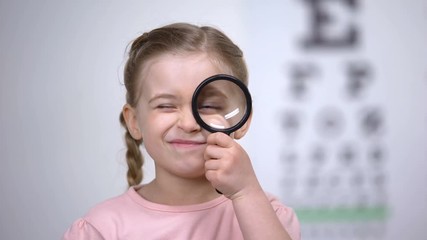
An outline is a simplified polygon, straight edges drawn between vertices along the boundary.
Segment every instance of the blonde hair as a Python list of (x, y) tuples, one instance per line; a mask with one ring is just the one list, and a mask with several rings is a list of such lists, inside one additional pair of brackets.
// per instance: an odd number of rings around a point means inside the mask
[[(212, 27), (206, 26), (201, 27), (185, 23), (175, 23), (146, 32), (134, 40), (130, 46), (129, 57), (126, 63), (124, 71), (124, 83), (127, 91), (126, 96), (126, 102), (131, 106), (135, 108), (139, 100), (141, 91), (141, 84), (138, 77), (141, 73), (143, 66), (148, 60), (160, 55), (168, 53), (186, 54), (191, 53), (207, 53), (215, 63), (227, 68), (234, 76), (238, 78), (247, 85), (248, 83), (248, 74), (242, 51), (222, 32)], [(122, 112), (119, 119), (122, 125), (126, 129), (125, 140), (127, 146), (126, 159), (128, 167), (127, 175), (127, 179), (129, 187), (140, 184), (143, 178), (142, 167), (144, 160), (139, 147), (144, 140), (134, 140), (128, 130)]]

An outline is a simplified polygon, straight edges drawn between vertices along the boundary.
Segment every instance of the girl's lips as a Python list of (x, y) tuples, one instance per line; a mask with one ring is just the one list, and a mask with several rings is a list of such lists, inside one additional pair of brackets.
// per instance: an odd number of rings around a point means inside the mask
[(201, 141), (190, 140), (182, 139), (176, 139), (169, 141), (169, 143), (175, 146), (182, 147), (194, 147), (202, 145), (203, 145), (207, 142)]

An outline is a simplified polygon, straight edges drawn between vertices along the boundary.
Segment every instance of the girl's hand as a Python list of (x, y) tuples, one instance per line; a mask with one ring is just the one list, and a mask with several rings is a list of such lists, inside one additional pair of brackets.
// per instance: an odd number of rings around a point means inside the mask
[(218, 132), (210, 134), (207, 139), (207, 145), (204, 156), (205, 160), (206, 177), (216, 189), (220, 191), (233, 202), (233, 207), (243, 235), (245, 239), (291, 239), (276, 214), (270, 202), (262, 190), (260, 185), (256, 177), (249, 157), (245, 151), (236, 141), (226, 134)]
[(209, 135), (207, 139), (207, 147), (204, 155), (205, 161), (206, 178), (211, 182), (213, 186), (227, 197), (233, 200), (234, 199), (254, 191), (262, 191), (254, 171), (249, 157), (245, 150), (233, 139), (229, 136), (223, 133), (217, 132)]

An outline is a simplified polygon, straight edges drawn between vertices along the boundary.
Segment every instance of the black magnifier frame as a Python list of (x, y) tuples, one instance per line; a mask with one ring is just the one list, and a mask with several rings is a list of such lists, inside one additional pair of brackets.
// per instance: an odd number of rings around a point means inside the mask
[[(251, 114), (252, 108), (252, 99), (249, 91), (246, 85), (242, 81), (235, 77), (231, 75), (223, 74), (218, 74), (207, 78), (199, 84), (194, 93), (192, 99), (192, 109), (193, 115), (197, 123), (203, 128), (213, 133), (216, 132), (222, 132), (228, 135), (242, 127), (246, 123), (249, 118)], [(209, 125), (202, 119), (198, 111), (198, 98), (204, 87), (209, 84), (215, 81), (219, 81), (220, 80), (224, 80), (232, 82), (240, 88), (244, 94), (246, 102), (246, 107), (245, 112), (241, 120), (236, 124), (228, 128), (216, 128)]]

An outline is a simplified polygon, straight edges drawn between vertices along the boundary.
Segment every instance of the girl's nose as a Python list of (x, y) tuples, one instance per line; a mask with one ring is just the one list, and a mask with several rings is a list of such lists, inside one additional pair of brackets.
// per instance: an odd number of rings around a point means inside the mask
[(180, 117), (178, 123), (178, 127), (182, 129), (186, 132), (192, 132), (199, 131), (201, 127), (199, 125), (196, 121), (192, 113), (191, 108), (190, 109), (186, 109), (181, 112)]

